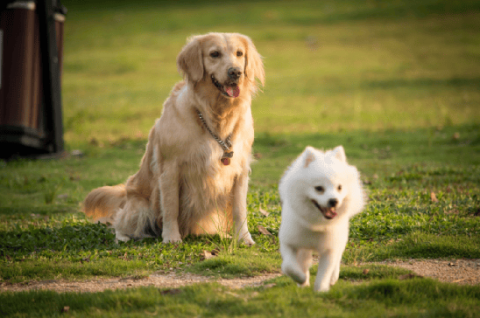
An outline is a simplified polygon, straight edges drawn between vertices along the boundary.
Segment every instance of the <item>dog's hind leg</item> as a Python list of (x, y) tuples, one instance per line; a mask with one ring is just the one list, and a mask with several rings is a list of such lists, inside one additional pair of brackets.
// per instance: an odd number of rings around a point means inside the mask
[(310, 274), (309, 269), (311, 265), (312, 259), (312, 251), (310, 250), (304, 249), (300, 249), (297, 253), (297, 260), (306, 278), (304, 283), (298, 285), (302, 287), (309, 286), (310, 286)]

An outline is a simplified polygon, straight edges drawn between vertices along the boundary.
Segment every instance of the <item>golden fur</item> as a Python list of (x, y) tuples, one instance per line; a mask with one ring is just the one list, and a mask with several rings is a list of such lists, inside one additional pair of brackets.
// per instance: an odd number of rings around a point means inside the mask
[[(235, 233), (239, 239), (248, 244), (254, 244), (247, 226), (246, 200), (251, 158), (251, 150), (254, 137), (253, 122), (250, 106), (252, 97), (257, 87), (256, 78), (263, 86), (265, 77), (262, 60), (253, 43), (246, 35), (228, 33), (212, 33), (192, 37), (177, 56), (177, 66), (184, 75), (184, 80), (175, 85), (164, 105), (162, 114), (150, 131), (145, 153), (141, 161), (139, 172), (128, 178), (126, 185), (108, 186), (95, 189), (85, 199), (85, 213), (96, 220), (113, 223), (117, 239), (126, 241), (131, 238), (140, 238), (162, 233), (163, 242), (179, 242), (188, 234), (218, 233), (224, 236), (235, 223)], [(199, 120), (197, 111), (201, 112), (208, 126), (223, 141), (231, 134), (233, 157), (229, 165), (223, 165), (221, 161), (223, 150)], [(230, 71), (235, 69), (236, 77)]]

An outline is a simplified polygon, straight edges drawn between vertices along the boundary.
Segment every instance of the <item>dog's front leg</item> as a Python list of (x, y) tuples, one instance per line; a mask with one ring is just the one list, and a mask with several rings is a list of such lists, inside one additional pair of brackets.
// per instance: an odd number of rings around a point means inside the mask
[(163, 172), (160, 176), (159, 182), (162, 217), (163, 224), (162, 229), (162, 233), (163, 243), (176, 242), (180, 242), (182, 241), (179, 229), (178, 219), (179, 213), (179, 179), (178, 169), (175, 163), (165, 163)]
[(250, 246), (255, 244), (248, 230), (247, 217), (247, 212), (246, 203), (248, 187), (248, 173), (245, 169), (242, 174), (237, 177), (234, 185), (233, 192), (233, 218), (235, 226), (235, 233), (239, 241), (244, 243)]
[(333, 250), (327, 250), (322, 253), (319, 253), (319, 261), (317, 274), (314, 286), (315, 291), (325, 292), (329, 291), (332, 275), (336, 269), (339, 265), (337, 262), (338, 257)]
[[(309, 275), (307, 276), (303, 268), (305, 264), (298, 264), (298, 250), (286, 244), (280, 244), (280, 249), (283, 261), (281, 266), (282, 272), (290, 277), (298, 284), (304, 286), (308, 285), (307, 279), (309, 279)], [(306, 261), (303, 258), (307, 255), (302, 252), (302, 261)]]

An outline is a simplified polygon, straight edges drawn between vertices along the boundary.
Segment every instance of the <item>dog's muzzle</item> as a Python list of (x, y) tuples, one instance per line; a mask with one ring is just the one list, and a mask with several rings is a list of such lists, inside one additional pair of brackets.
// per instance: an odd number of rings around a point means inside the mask
[(315, 200), (311, 199), (312, 202), (322, 214), (325, 218), (330, 220), (337, 216), (336, 207), (331, 205), (333, 204), (329, 202), (330, 207), (321, 207)]
[(238, 84), (238, 80), (241, 75), (241, 71), (239, 75), (236, 71), (231, 77), (229, 72), (229, 77), (232, 81), (231, 82), (224, 85), (220, 84), (213, 74), (211, 75), (212, 83), (219, 89), (222, 94), (228, 97), (235, 98), (239, 96), (240, 94), (240, 90)]

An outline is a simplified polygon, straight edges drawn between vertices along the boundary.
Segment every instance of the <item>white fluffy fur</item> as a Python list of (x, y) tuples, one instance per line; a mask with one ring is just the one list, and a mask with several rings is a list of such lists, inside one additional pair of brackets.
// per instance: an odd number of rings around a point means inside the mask
[[(295, 160), (285, 173), (280, 182), (279, 189), (282, 205), (282, 220), (279, 234), (280, 244), (280, 250), (283, 258), (282, 271), (300, 285), (309, 286), (309, 270), (312, 259), (312, 251), (317, 251), (319, 255), (318, 271), (314, 287), (315, 291), (328, 291), (331, 285), (335, 284), (339, 277), (341, 259), (348, 239), (350, 218), (362, 211), (365, 204), (365, 197), (358, 171), (354, 166), (348, 165), (343, 147), (339, 146), (332, 150), (325, 152), (309, 147)], [(326, 217), (332, 217), (331, 200), (337, 201), (334, 217), (330, 219)]]

